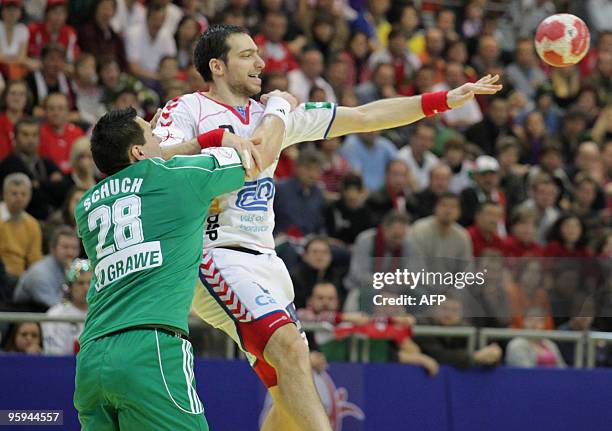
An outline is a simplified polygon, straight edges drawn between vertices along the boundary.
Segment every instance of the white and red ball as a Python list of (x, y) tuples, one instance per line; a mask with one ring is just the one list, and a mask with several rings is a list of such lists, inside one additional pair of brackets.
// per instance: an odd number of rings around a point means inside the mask
[(536, 31), (535, 38), (535, 45), (537, 53), (543, 61), (552, 66), (559, 67), (566, 67), (571, 66), (577, 63), (585, 56), (589, 49), (590, 43), (590, 34), (588, 28), (582, 19), (570, 14), (555, 14), (544, 19), (539, 25)]

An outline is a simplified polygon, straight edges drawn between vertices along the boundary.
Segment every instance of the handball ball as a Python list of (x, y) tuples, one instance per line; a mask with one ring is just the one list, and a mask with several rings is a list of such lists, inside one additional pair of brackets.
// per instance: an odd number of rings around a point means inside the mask
[(559, 67), (566, 67), (571, 66), (577, 63), (585, 56), (589, 49), (590, 43), (590, 36), (588, 28), (582, 19), (570, 14), (555, 14), (544, 19), (539, 25), (536, 31), (535, 38), (535, 45), (537, 53), (543, 61), (552, 66)]

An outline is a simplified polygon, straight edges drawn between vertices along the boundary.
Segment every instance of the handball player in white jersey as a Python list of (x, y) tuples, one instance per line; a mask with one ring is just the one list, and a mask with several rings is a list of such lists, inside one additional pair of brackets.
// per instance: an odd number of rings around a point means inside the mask
[(293, 431), (332, 431), (313, 383), (307, 346), (299, 331), (293, 301), (294, 295), (292, 283), (285, 265), (274, 251), (273, 227), (274, 223), (273, 202), (275, 191), (273, 178), (279, 150), (299, 142), (392, 128), (409, 124), (430, 115), (463, 105), (477, 94), (493, 94), (501, 89), (497, 76), (486, 76), (476, 83), (469, 83), (448, 92), (431, 93), (420, 96), (385, 99), (354, 108), (340, 107), (330, 103), (308, 103), (295, 107), (295, 98), (285, 93), (276, 92), (260, 97), (266, 105), (249, 98), (261, 92), (261, 73), (266, 65), (258, 53), (258, 48), (245, 29), (235, 26), (213, 26), (201, 35), (194, 53), (194, 64), (211, 89), (207, 92), (197, 92), (174, 99), (166, 104), (154, 132), (162, 140), (161, 145), (167, 149), (165, 155), (194, 153), (202, 147), (220, 144), (198, 140), (205, 133), (218, 129), (222, 137), (231, 133), (243, 138), (258, 137), (262, 142), (256, 147), (261, 158), (258, 165), (265, 168), (248, 180), (240, 190), (217, 197), (210, 208), (204, 233), (204, 249), (200, 272), (201, 285), (196, 288), (193, 306), (197, 314), (208, 323), (221, 329), (234, 339), (246, 354), (255, 371), (270, 391), (274, 404), (261, 430)]

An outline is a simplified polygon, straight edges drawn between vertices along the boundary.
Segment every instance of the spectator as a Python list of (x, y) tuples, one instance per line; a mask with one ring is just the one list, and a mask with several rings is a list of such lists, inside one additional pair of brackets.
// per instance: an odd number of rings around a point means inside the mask
[(587, 124), (585, 113), (576, 109), (569, 109), (562, 118), (561, 130), (559, 136), (563, 153), (565, 159), (564, 162), (571, 163), (575, 158), (579, 145), (584, 141)]
[(72, 84), (75, 96), (75, 105), (79, 115), (79, 121), (92, 126), (106, 111), (102, 101), (103, 90), (98, 83), (98, 77), (96, 71), (96, 59), (92, 54), (84, 53), (76, 60)]
[(406, 164), (400, 160), (392, 160), (387, 166), (385, 174), (385, 184), (378, 191), (371, 193), (366, 203), (366, 205), (371, 213), (373, 221), (377, 224), (384, 218), (386, 214), (393, 210), (403, 213), (413, 214), (415, 209), (416, 201), (414, 194), (414, 181)]
[(308, 101), (308, 96), (312, 87), (315, 86), (321, 88), (325, 91), (328, 102), (336, 102), (336, 98), (332, 88), (322, 76), (324, 68), (323, 57), (320, 51), (313, 47), (305, 47), (301, 53), (300, 62), (300, 68), (295, 69), (288, 73), (289, 85), (289, 91), (298, 98), (299, 102), (303, 103)]
[[(612, 98), (612, 81), (610, 78), (610, 73), (612, 73), (612, 55), (609, 48), (603, 48), (605, 49), (600, 49), (597, 55), (597, 59), (596, 68), (586, 82), (586, 84), (597, 90), (598, 94), (598, 101), (601, 106), (609, 106)], [(612, 39), (609, 32), (606, 40)]]
[(503, 217), (503, 209), (498, 202), (487, 201), (480, 204), (475, 216), (475, 224), (467, 229), (471, 237), (474, 257), (481, 257), (486, 250), (491, 250), (495, 252), (500, 256), (504, 256), (506, 252), (502, 238), (498, 234), (498, 226)]
[(355, 93), (360, 104), (365, 104), (379, 99), (393, 97), (397, 96), (397, 92), (395, 88), (395, 71), (393, 65), (386, 63), (378, 63), (374, 68), (372, 72), (372, 77), (371, 81), (366, 81), (361, 83), (355, 87)]
[(531, 197), (521, 204), (518, 208), (524, 208), (534, 210), (537, 218), (536, 222), (537, 226), (536, 233), (537, 242), (541, 245), (545, 245), (547, 232), (560, 215), (560, 211), (556, 208), (555, 204), (558, 194), (558, 187), (549, 175), (545, 174), (541, 174), (536, 176), (532, 179), (530, 187), (531, 191)]
[(4, 91), (2, 98), (2, 111), (0, 114), (0, 161), (4, 160), (13, 150), (14, 140), (14, 124), (25, 115), (31, 100), (31, 95), (28, 90), (28, 88), (24, 81), (9, 81)]
[(470, 39), (475, 37), (481, 33), (482, 27), (483, 11), (483, 7), (481, 3), (477, 0), (469, 1), (465, 8), (465, 17), (461, 26), (462, 34), (466, 39)]
[(476, 144), (488, 155), (494, 155), (495, 143), (500, 136), (509, 135), (514, 135), (509, 125), (510, 117), (507, 101), (499, 96), (493, 98), (489, 101), (487, 112), (485, 118), (480, 122), (475, 124), (467, 129), (465, 136), (467, 140)]
[(445, 163), (439, 163), (431, 169), (427, 188), (424, 189), (415, 195), (416, 201), (415, 214), (415, 218), (422, 218), (432, 215), (438, 199), (442, 196), (449, 192), (449, 186), (452, 175), (450, 168)]
[(275, 229), (275, 234), (283, 233), (293, 236), (301, 237), (306, 235), (321, 233), (324, 227), (323, 215), (324, 203), (324, 196), (319, 184), (322, 172), (322, 155), (316, 150), (302, 150), (299, 155), (296, 164), (295, 176), (279, 183), (276, 189), (276, 198), (274, 204), (274, 211), (277, 217)]
[(581, 218), (585, 226), (587, 237), (589, 242), (596, 238), (601, 237), (605, 222), (600, 211), (596, 209), (595, 205), (599, 186), (593, 178), (584, 172), (582, 172), (575, 176), (574, 186), (573, 201), (571, 205), (571, 211)]
[(446, 47), (446, 43), (444, 33), (438, 27), (430, 27), (425, 32), (425, 50), (420, 55), (420, 59), (422, 64), (430, 67), (433, 71), (433, 83), (440, 83), (444, 78), (445, 61), (443, 56)]
[(295, 294), (294, 305), (298, 308), (305, 307), (307, 298), (311, 296), (313, 286), (317, 283), (325, 280), (333, 284), (338, 287), (341, 285), (342, 270), (336, 265), (332, 265), (332, 251), (328, 239), (323, 236), (315, 236), (307, 241), (305, 245), (302, 260), (291, 272), (291, 278), (293, 282)]
[(350, 166), (344, 158), (340, 156), (338, 149), (340, 145), (340, 138), (330, 138), (320, 142), (320, 147), (324, 160), (322, 178), (322, 180), (325, 185), (326, 191), (334, 194), (339, 192), (342, 179), (350, 172)]
[(536, 177), (543, 174), (550, 176), (557, 186), (559, 191), (558, 201), (568, 200), (571, 196), (571, 192), (573, 187), (571, 182), (567, 174), (563, 168), (563, 156), (560, 147), (556, 141), (552, 139), (545, 139), (545, 143), (542, 147), (540, 156), (539, 165), (530, 166), (527, 177), (527, 183), (531, 184)]
[(345, 50), (340, 56), (348, 65), (349, 70), (346, 78), (345, 85), (352, 87), (359, 84), (368, 82), (370, 75), (370, 71), (368, 59), (371, 53), (371, 47), (366, 33), (358, 30), (354, 30), (349, 39)]
[(390, 140), (383, 137), (377, 132), (369, 132), (367, 133), (348, 135), (339, 151), (340, 156), (346, 160), (353, 171), (360, 173), (368, 190), (375, 191), (381, 188), (385, 181), (385, 172), (389, 164), (397, 155), (397, 149)]
[(310, 43), (318, 49), (322, 53), (325, 63), (329, 62), (333, 56), (343, 48), (343, 43), (340, 39), (336, 38), (336, 29), (334, 26), (334, 17), (327, 14), (321, 14), (316, 17), (312, 25)]
[(420, 20), (418, 12), (414, 5), (410, 4), (403, 4), (399, 16), (399, 21), (394, 25), (404, 33), (407, 41), (406, 45), (415, 55), (420, 56), (425, 49), (425, 37), (423, 32), (420, 27)]
[(146, 19), (146, 7), (137, 0), (117, 0), (116, 12), (112, 18), (111, 22), (111, 26), (115, 33), (120, 34), (125, 34), (128, 29), (142, 25)]
[(42, 68), (29, 74), (26, 78), (26, 82), (33, 97), (33, 104), (35, 108), (34, 115), (41, 116), (43, 102), (50, 93), (61, 93), (68, 97), (70, 110), (73, 107), (74, 97), (70, 83), (65, 73), (65, 50), (63, 46), (59, 44), (51, 43), (43, 47), (41, 56), (42, 62)]
[(511, 2), (509, 12), (515, 33), (519, 38), (530, 37), (533, 35), (539, 23), (548, 16), (555, 14), (556, 8), (553, 2), (549, 0), (515, 0)]
[(32, 187), (32, 199), (27, 209), (30, 214), (38, 219), (45, 219), (51, 210), (54, 197), (54, 185), (63, 177), (55, 163), (49, 159), (38, 156), (38, 150), (40, 139), (40, 127), (37, 121), (31, 118), (22, 118), (15, 126), (15, 145), (13, 151), (0, 165), (0, 183), (9, 174), (17, 172), (25, 173), (31, 179)]
[(536, 213), (532, 209), (523, 207), (515, 210), (510, 218), (509, 226), (511, 232), (505, 240), (504, 248), (508, 257), (541, 257), (544, 253), (544, 248), (536, 241)]
[[(482, 121), (483, 117), (481, 110), (475, 99), (473, 99), (459, 108), (446, 111), (442, 115), (443, 120), (448, 126), (462, 130)], [(435, 85), (431, 91), (447, 91), (453, 88), (459, 87), (467, 82), (466, 76), (464, 70), (464, 66), (460, 63), (449, 61), (446, 66), (445, 77), (445, 81)]]
[[(488, 345), (470, 354), (467, 348), (467, 338), (445, 337), (417, 337), (416, 341), (424, 353), (432, 357), (441, 364), (449, 365), (461, 368), (466, 368), (476, 366), (493, 366), (499, 363), (502, 355), (502, 351), (498, 344), (494, 343)], [(435, 307), (431, 319), (427, 323), (448, 327), (460, 326), (465, 325), (463, 317), (463, 306), (460, 300), (451, 297), (447, 297), (445, 302)]]
[(514, 55), (515, 61), (510, 64), (506, 69), (506, 74), (510, 83), (512, 84), (514, 88), (520, 91), (531, 100), (534, 100), (538, 86), (546, 81), (546, 77), (544, 73), (538, 65), (538, 60), (534, 51), (534, 43), (530, 34), (530, 37), (517, 40), (516, 45), (516, 49)]
[[(528, 339), (519, 337), (511, 340), (507, 347), (505, 363), (510, 366), (530, 368), (535, 367), (558, 367), (563, 368), (566, 366), (558, 346), (552, 341), (546, 338)], [(535, 308), (527, 311), (524, 324), (525, 329), (541, 331), (545, 329), (545, 318), (541, 316), (542, 310)]]
[(606, 198), (606, 204), (605, 206), (609, 214), (612, 215), (612, 139), (607, 139), (603, 145), (602, 152), (602, 159), (604, 164), (602, 186), (604, 187)]
[[(73, 187), (68, 189), (66, 196), (59, 209), (53, 212), (47, 219), (44, 225), (43, 232), (43, 251), (48, 252), (50, 248), (49, 244), (51, 238), (58, 229), (63, 226), (68, 226), (76, 230), (76, 225), (74, 215), (74, 211), (79, 201), (85, 193), (86, 189), (75, 187)], [(80, 246), (80, 251), (79, 256), (86, 256), (82, 242), (79, 242)]]
[(409, 145), (405, 145), (398, 153), (397, 158), (405, 162), (416, 181), (416, 191), (420, 191), (426, 188), (429, 182), (430, 172), (439, 162), (438, 158), (431, 152), (434, 143), (435, 129), (430, 123), (420, 122), (415, 125), (413, 134), (411, 136)]
[(373, 226), (370, 213), (365, 205), (365, 201), (367, 197), (367, 190), (364, 185), (362, 178), (354, 174), (349, 174), (343, 178), (340, 194), (340, 199), (334, 202), (327, 208), (325, 216), (327, 233), (332, 238), (339, 240), (348, 245), (352, 245), (359, 233)]
[(586, 141), (579, 144), (576, 150), (573, 166), (568, 169), (568, 175), (573, 179), (580, 172), (590, 175), (596, 174), (600, 169), (601, 155), (599, 147), (595, 142), (590, 141)]
[(0, 257), (4, 263), (7, 273), (13, 276), (19, 276), (27, 269), (42, 258), (42, 236), (39, 222), (25, 211), (31, 198), (31, 180), (23, 173), (14, 173), (5, 177), (3, 181), (3, 198), (9, 218), (0, 221)]
[(122, 70), (127, 70), (128, 64), (123, 40), (112, 28), (111, 23), (116, 11), (116, 5), (115, 0), (96, 0), (93, 7), (93, 17), (79, 29), (78, 39), (82, 51), (91, 53), (98, 59), (105, 57), (114, 58), (117, 62)]
[(421, 219), (415, 222), (410, 233), (410, 237), (414, 245), (417, 255), (424, 258), (426, 271), (433, 272), (453, 272), (464, 271), (471, 264), (473, 253), (471, 240), (467, 231), (457, 223), (460, 213), (460, 206), (459, 195), (447, 192), (438, 197), (434, 209), (433, 215)]
[[(75, 259), (71, 264), (65, 277), (67, 285), (67, 301), (61, 302), (53, 306), (47, 310), (47, 315), (57, 317), (68, 317), (85, 318), (88, 306), (86, 299), (87, 292), (90, 286), (92, 275), (92, 267), (88, 260)], [(53, 323), (49, 322), (42, 324), (42, 331), (44, 342), (44, 353), (48, 355), (72, 355), (78, 353), (78, 339), (83, 329), (83, 323)]]
[(474, 185), (463, 190), (461, 194), (461, 214), (460, 223), (464, 226), (470, 226), (474, 221), (474, 217), (476, 210), (480, 204), (489, 201), (494, 202), (501, 206), (505, 206), (505, 196), (499, 188), (499, 163), (493, 157), (487, 156), (479, 156), (476, 161), (472, 173), (474, 181)]
[(477, 53), (472, 58), (471, 65), (474, 67), (479, 77), (487, 73), (487, 69), (497, 66), (499, 63), (501, 54), (499, 44), (495, 36), (488, 34), (482, 34), (478, 39)]
[(164, 56), (176, 56), (176, 45), (172, 35), (175, 33), (169, 33), (162, 27), (166, 16), (166, 8), (162, 4), (152, 3), (147, 9), (147, 16), (145, 24), (128, 30), (125, 40), (127, 57), (131, 73), (151, 87), (159, 77), (158, 69), (160, 61)]
[(76, 125), (68, 121), (69, 113), (68, 100), (66, 96), (60, 93), (52, 93), (47, 96), (44, 105), (46, 112), (46, 120), (42, 125), (40, 129), (40, 144), (37, 152), (43, 157), (51, 160), (65, 173), (69, 173), (72, 169), (70, 162), (70, 157), (72, 146), (75, 140), (84, 135), (83, 131)]
[(43, 22), (34, 22), (29, 25), (29, 36), (28, 55), (33, 58), (39, 58), (44, 46), (50, 43), (57, 43), (64, 47), (66, 55), (66, 63), (73, 64), (80, 52), (76, 31), (70, 26), (66, 24), (68, 16), (68, 5), (66, 0), (47, 0)]
[(520, 137), (522, 141), (522, 145), (523, 149), (522, 160), (534, 165), (539, 163), (542, 151), (546, 141), (547, 133), (546, 127), (542, 113), (536, 110), (529, 113), (525, 118), (524, 123)]
[(447, 45), (459, 39), (459, 36), (456, 31), (456, 19), (455, 12), (451, 9), (446, 9), (446, 8), (438, 11), (436, 18), (435, 27), (439, 29), (443, 32), (446, 44)]
[(452, 174), (449, 186), (449, 191), (459, 194), (465, 189), (472, 185), (472, 181), (470, 177), (470, 167), (466, 157), (465, 143), (461, 137), (458, 136), (449, 138), (446, 142), (443, 151), (443, 161), (450, 167)]
[(593, 255), (588, 246), (588, 240), (583, 222), (579, 217), (571, 213), (559, 217), (551, 228), (548, 237), (548, 243), (544, 251), (545, 257), (589, 257)]
[[(398, 269), (411, 268), (417, 264), (414, 258), (416, 253), (413, 245), (408, 237), (408, 229), (410, 221), (407, 215), (393, 211), (386, 215), (379, 227), (366, 230), (357, 236), (352, 252), (349, 271), (344, 280), (345, 287), (349, 292), (343, 308), (347, 311), (361, 310), (369, 313), (372, 309), (372, 300), (371, 302), (373, 274), (381, 272), (393, 272)], [(385, 290), (390, 293), (398, 293), (396, 287), (392, 286)]]
[(370, 57), (369, 61), (370, 65), (374, 67), (380, 63), (391, 64), (395, 69), (395, 79), (394, 84), (395, 88), (400, 89), (406, 85), (412, 78), (414, 72), (420, 68), (421, 62), (419, 58), (408, 49), (405, 34), (400, 29), (394, 29), (389, 34), (389, 42), (387, 48), (374, 52)]
[(2, 1), (0, 28), (0, 71), (7, 79), (12, 80), (22, 79), (27, 72), (27, 69), (36, 69), (40, 68), (40, 62), (34, 58), (29, 58), (27, 54), (29, 35), (27, 27), (20, 22), (22, 4), (21, 0)]
[[(103, 58), (98, 65), (98, 73), (102, 85), (103, 93), (103, 102), (108, 110), (112, 109), (112, 106), (120, 94), (127, 89), (135, 93), (139, 104), (145, 107), (152, 115), (159, 105), (159, 100), (157, 94), (152, 90), (145, 87), (143, 83), (131, 75), (126, 73), (122, 73), (118, 63), (113, 58)], [(200, 82), (203, 78), (199, 77)], [(204, 88), (200, 86), (199, 90)]]
[(3, 344), (3, 351), (7, 353), (23, 353), (31, 355), (41, 354), (43, 350), (43, 344), (41, 327), (38, 322), (22, 322), (18, 323), (13, 323), (7, 332), (6, 340)]
[[(178, 66), (181, 71), (186, 71), (192, 63), (193, 48), (200, 33), (200, 28), (197, 20), (192, 15), (184, 15), (178, 25), (176, 33), (174, 35), (175, 43), (177, 50), (177, 54)], [(140, 27), (145, 24), (139, 24)]]
[(90, 149), (90, 139), (84, 136), (74, 141), (70, 155), (70, 164), (72, 168), (71, 172), (64, 175), (61, 188), (68, 190), (75, 186), (84, 189), (88, 189), (94, 186), (97, 182), (96, 177), (96, 169)]
[(529, 166), (524, 165), (519, 165), (520, 144), (517, 138), (510, 136), (502, 136), (497, 140), (496, 147), (497, 158), (499, 165), (499, 186), (506, 198), (507, 206), (507, 213), (511, 213), (512, 209), (526, 199), (525, 174)]
[(49, 308), (61, 302), (64, 295), (63, 289), (66, 271), (74, 259), (78, 257), (80, 251), (78, 238), (74, 230), (66, 226), (58, 229), (53, 235), (50, 242), (50, 254), (30, 267), (26, 272), (22, 274), (14, 293), (14, 303), (26, 306), (37, 311), (45, 311)]
[[(558, 326), (557, 330), (578, 332), (586, 335), (593, 327), (595, 308), (592, 300), (585, 301), (577, 301), (574, 305), (570, 319), (566, 322)], [(576, 344), (570, 343), (559, 343), (559, 349), (566, 364), (570, 366), (575, 366), (575, 348)], [(588, 348), (588, 342), (586, 336), (583, 341), (578, 342), (582, 343), (583, 351), (583, 355), (582, 360), (584, 365), (586, 363)], [(602, 349), (598, 346), (596, 351)]]

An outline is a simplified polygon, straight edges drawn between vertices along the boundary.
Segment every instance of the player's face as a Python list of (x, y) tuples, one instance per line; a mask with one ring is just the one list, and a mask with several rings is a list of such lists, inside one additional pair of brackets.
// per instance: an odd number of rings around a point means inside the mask
[(161, 157), (160, 139), (152, 133), (151, 125), (146, 121), (139, 117), (136, 117), (136, 121), (139, 125), (142, 128), (145, 140), (145, 144), (140, 147), (143, 155), (142, 159), (146, 158), (157, 157)]
[(249, 35), (242, 33), (231, 35), (227, 41), (230, 48), (227, 58), (227, 63), (223, 77), (232, 91), (238, 95), (249, 97), (258, 94), (261, 90), (261, 80), (260, 75), (265, 66), (265, 63), (258, 53), (258, 47)]

